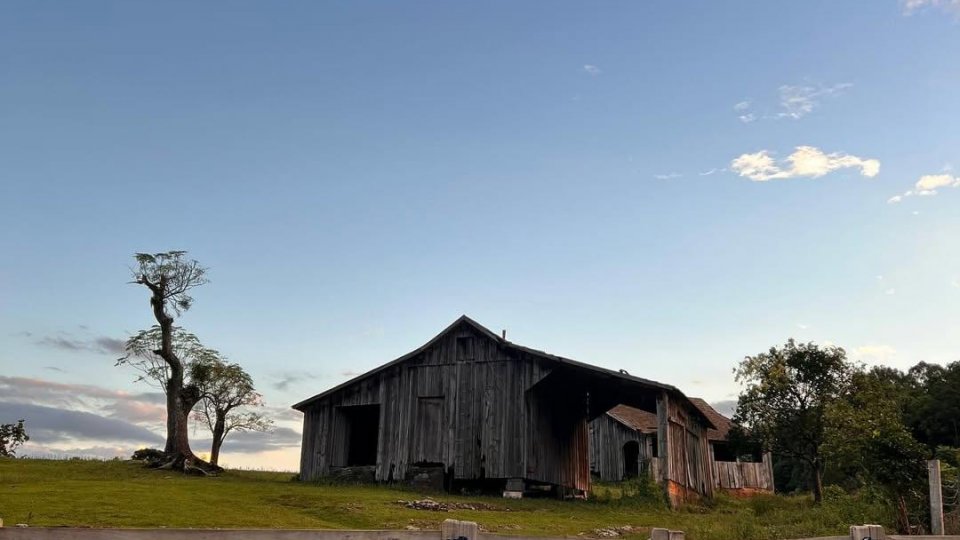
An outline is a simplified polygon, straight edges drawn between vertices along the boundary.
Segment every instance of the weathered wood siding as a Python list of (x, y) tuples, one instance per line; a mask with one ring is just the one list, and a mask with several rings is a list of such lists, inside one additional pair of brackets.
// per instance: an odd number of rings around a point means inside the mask
[(555, 484), (586, 492), (590, 486), (588, 425), (586, 404), (579, 401), (584, 397), (564, 393), (565, 384), (546, 379), (543, 384), (526, 392), (526, 407), (530, 431), (525, 441), (526, 449), (524, 478), (540, 482)]
[(606, 414), (604, 414), (590, 422), (590, 452), (591, 472), (599, 476), (601, 480), (614, 482), (624, 480), (626, 468), (624, 446), (631, 441), (638, 443), (639, 451), (637, 469), (641, 474), (651, 469), (650, 461), (651, 451), (651, 438), (635, 430), (628, 427)]
[(712, 496), (714, 483), (710, 463), (710, 451), (706, 435), (706, 428), (690, 414), (689, 410), (664, 392), (658, 400), (658, 427), (661, 462), (660, 471), (660, 480), (664, 483), (671, 501), (675, 505), (700, 496)]
[[(481, 335), (467, 325), (462, 325), (442, 336), (433, 345), (414, 357), (356, 382), (309, 405), (305, 411), (300, 476), (306, 480), (327, 476), (332, 467), (346, 466), (348, 425), (340, 411), (343, 406), (381, 404), (375, 478), (381, 481), (404, 479), (409, 465), (420, 463), (439, 464), (452, 469), (456, 479), (503, 478), (528, 478), (530, 449), (538, 440), (542, 446), (553, 434), (541, 432), (549, 427), (540, 420), (530, 421), (545, 410), (542, 406), (529, 411), (527, 391), (551, 372), (551, 368), (539, 359), (501, 346), (497, 341)], [(557, 440), (559, 460), (572, 460), (583, 438), (582, 453), (587, 455), (585, 420), (581, 436), (570, 430)], [(571, 470), (552, 472), (534, 465), (537, 477), (549, 482), (572, 486), (577, 484)], [(538, 463), (552, 463), (556, 460), (540, 456)]]
[(715, 479), (715, 487), (722, 490), (751, 492), (756, 491), (774, 491), (774, 483), (772, 465), (770, 454), (766, 453), (761, 463), (751, 462), (732, 462), (718, 461), (714, 463)]

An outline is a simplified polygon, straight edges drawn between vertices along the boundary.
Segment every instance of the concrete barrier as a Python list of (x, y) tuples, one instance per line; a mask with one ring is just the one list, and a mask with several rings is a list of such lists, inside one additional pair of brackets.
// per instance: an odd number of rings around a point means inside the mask
[(650, 540), (685, 540), (685, 534), (681, 531), (675, 531), (662, 528), (651, 528)]

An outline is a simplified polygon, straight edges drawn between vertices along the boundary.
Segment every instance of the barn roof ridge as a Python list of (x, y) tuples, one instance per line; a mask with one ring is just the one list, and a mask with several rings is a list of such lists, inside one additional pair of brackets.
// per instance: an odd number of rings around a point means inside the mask
[(427, 349), (447, 333), (462, 323), (466, 323), (483, 335), (513, 349), (536, 356), (564, 365), (587, 370), (621, 379), (627, 380), (664, 390), (679, 396), (688, 402), (695, 413), (705, 421), (708, 427), (714, 427), (711, 419), (684, 394), (676, 387), (663, 383), (559, 356), (511, 342), (496, 334), (476, 321), (463, 314), (426, 343), (415, 349), (387, 363), (381, 365), (325, 391), (293, 405), (293, 409), (302, 411), (307, 405), (339, 390), (405, 361)]

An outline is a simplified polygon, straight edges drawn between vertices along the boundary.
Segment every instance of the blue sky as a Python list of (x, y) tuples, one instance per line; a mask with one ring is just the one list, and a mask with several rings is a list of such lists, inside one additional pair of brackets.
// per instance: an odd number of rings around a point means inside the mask
[[(89, 388), (110, 389), (149, 409), (130, 373), (114, 367), (111, 343), (151, 324), (145, 291), (127, 283), (132, 252), (184, 249), (210, 268), (211, 283), (196, 291), (196, 305), (180, 323), (249, 369), (277, 410), (422, 344), (463, 312), (524, 345), (671, 383), (714, 402), (736, 396), (731, 370), (738, 360), (792, 337), (844, 345), (857, 360), (900, 366), (960, 359), (960, 188), (960, 4), (955, 0), (853, 2), (359, 2), (9, 2), (0, 6), (0, 364), (7, 391), (27, 380), (66, 393), (79, 384), (100, 398), (40, 402), (6, 397), (6, 405), (62, 407), (151, 428), (148, 419), (117, 413), (116, 398)], [(293, 466), (296, 447), (229, 454), (225, 458), (241, 465)], [(127, 447), (74, 433), (37, 442), (38, 450)], [(295, 431), (295, 416), (281, 422)]]

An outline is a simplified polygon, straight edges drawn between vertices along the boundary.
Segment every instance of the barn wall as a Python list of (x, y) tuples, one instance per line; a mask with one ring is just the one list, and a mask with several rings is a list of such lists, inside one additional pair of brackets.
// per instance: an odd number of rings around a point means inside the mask
[(659, 439), (662, 461), (660, 465), (660, 475), (672, 504), (676, 505), (703, 496), (712, 496), (714, 480), (710, 462), (710, 450), (706, 435), (706, 428), (679, 402), (663, 393), (658, 400), (658, 423)]
[(644, 470), (643, 463), (650, 464), (650, 438), (633, 429), (629, 428), (607, 415), (603, 414), (590, 422), (590, 454), (591, 472), (599, 476), (601, 480), (616, 482), (624, 479), (625, 467), (623, 448), (628, 441), (636, 441), (639, 445), (640, 471)]
[(524, 477), (529, 415), (522, 414), (526, 406), (525, 391), (551, 372), (549, 368), (536, 358), (521, 358), (522, 354), (505, 348), (497, 341), (480, 334), (468, 325), (462, 325), (444, 335), (420, 354), (338, 391), (310, 405), (305, 411), (301, 463), (301, 478), (308, 480), (328, 476), (333, 468), (347, 465), (346, 446), (350, 431), (341, 408), (353, 405), (380, 404), (376, 475), (377, 481), (403, 480), (410, 466), (419, 463), (452, 467), (456, 479)]

